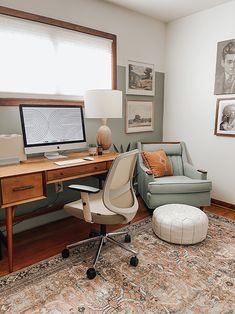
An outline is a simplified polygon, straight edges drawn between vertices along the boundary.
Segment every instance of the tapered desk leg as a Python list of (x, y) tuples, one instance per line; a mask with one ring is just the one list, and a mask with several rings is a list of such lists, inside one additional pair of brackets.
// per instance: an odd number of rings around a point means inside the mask
[(2, 254), (1, 241), (0, 242), (0, 260), (2, 260)]
[(0, 230), (0, 261), (3, 257), (3, 254), (1, 250), (1, 244), (3, 244), (7, 249), (7, 243), (6, 238)]
[(13, 270), (13, 213), (15, 209), (14, 205), (13, 207), (7, 207), (6, 210), (6, 222), (7, 238), (8, 256), (8, 260), (9, 272), (12, 272)]

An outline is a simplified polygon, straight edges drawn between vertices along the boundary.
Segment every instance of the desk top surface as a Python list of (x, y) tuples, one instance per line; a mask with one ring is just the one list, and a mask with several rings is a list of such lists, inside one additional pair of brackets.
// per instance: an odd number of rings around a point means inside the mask
[(53, 160), (49, 160), (44, 157), (37, 157), (29, 158), (25, 161), (21, 162), (18, 164), (3, 166), (0, 167), (0, 179), (7, 177), (33, 173), (44, 171), (63, 169), (64, 168), (82, 166), (90, 164), (114, 160), (118, 154), (113, 152), (103, 154), (103, 155), (94, 156), (94, 161), (85, 161), (78, 164), (73, 164), (60, 166), (55, 164), (54, 162), (58, 161), (74, 159), (81, 158), (89, 156), (89, 154), (86, 150), (86, 152), (74, 153), (67, 154), (67, 158)]

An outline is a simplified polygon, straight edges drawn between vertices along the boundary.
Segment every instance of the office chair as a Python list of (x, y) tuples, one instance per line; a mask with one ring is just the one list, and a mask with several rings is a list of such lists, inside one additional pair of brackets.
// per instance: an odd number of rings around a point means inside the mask
[(106, 179), (103, 190), (97, 188), (81, 185), (71, 185), (68, 187), (81, 192), (81, 199), (67, 204), (64, 206), (64, 210), (70, 214), (80, 219), (84, 219), (86, 222), (100, 224), (100, 233), (99, 235), (67, 246), (62, 252), (62, 257), (66, 259), (69, 255), (69, 248), (93, 241), (100, 241), (94, 261), (93, 266), (87, 270), (87, 277), (90, 279), (94, 279), (97, 273), (95, 268), (103, 245), (108, 241), (119, 246), (133, 254), (130, 260), (130, 264), (137, 267), (138, 263), (137, 252), (130, 249), (120, 242), (113, 238), (113, 236), (125, 234), (125, 242), (130, 242), (131, 240), (130, 236), (127, 231), (107, 233), (106, 230), (106, 225), (128, 224), (134, 217), (138, 209), (138, 203), (133, 189), (132, 182), (133, 174), (139, 150), (134, 150), (119, 155), (118, 155), (112, 164)]

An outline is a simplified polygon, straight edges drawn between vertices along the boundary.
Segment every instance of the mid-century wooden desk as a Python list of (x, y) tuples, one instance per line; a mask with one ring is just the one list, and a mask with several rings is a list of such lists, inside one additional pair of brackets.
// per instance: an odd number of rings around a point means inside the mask
[[(8, 258), (9, 272), (13, 272), (13, 225), (15, 210), (17, 205), (42, 199), (47, 197), (46, 186), (48, 184), (84, 177), (106, 173), (117, 155), (116, 153), (110, 153), (98, 156), (95, 156), (93, 161), (87, 161), (74, 165), (67, 165), (59, 166), (53, 163), (57, 160), (49, 160), (43, 157), (31, 158), (17, 165), (12, 165), (0, 167), (0, 208), (5, 208), (6, 214), (7, 245), (8, 249)], [(88, 152), (70, 154), (66, 160), (80, 158), (88, 156)]]

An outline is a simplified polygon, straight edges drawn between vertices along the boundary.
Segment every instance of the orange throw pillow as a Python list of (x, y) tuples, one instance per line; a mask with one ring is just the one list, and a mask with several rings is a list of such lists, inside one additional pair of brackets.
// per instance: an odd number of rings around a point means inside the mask
[(150, 169), (152, 173), (155, 177), (172, 176), (173, 174), (172, 166), (164, 150), (158, 150), (160, 151), (152, 152), (143, 151), (142, 154), (143, 159), (146, 166), (146, 167)]

